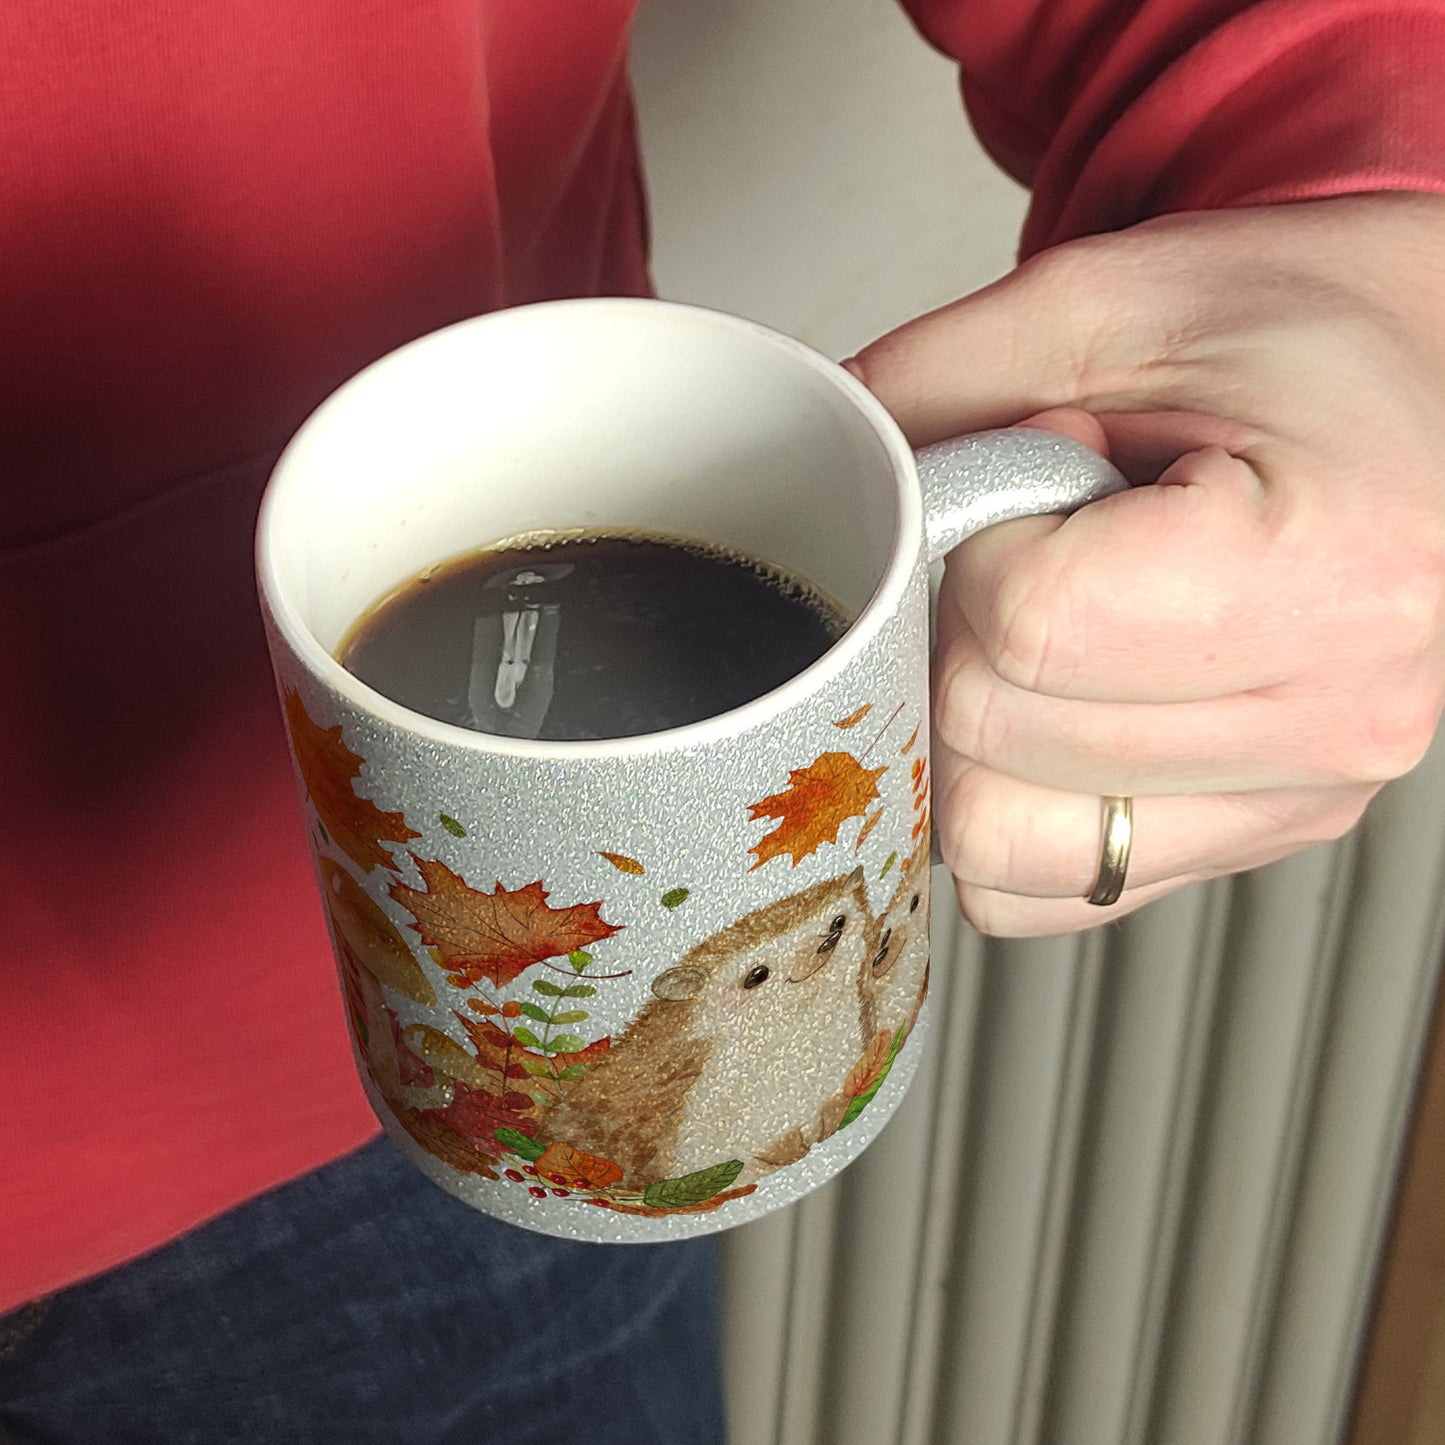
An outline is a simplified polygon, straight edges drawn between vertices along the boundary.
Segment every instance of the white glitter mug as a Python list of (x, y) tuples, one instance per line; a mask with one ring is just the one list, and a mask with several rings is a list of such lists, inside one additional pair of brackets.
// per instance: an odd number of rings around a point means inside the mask
[[(721, 313), (653, 301), (609, 299), (543, 303), (465, 321), (399, 349), (345, 384), (306, 422), (276, 467), (260, 515), (257, 564), (269, 639), (362, 1081), (381, 1122), (408, 1156), (444, 1189), (493, 1216), (554, 1235), (610, 1242), (670, 1239), (737, 1225), (801, 1197), (859, 1155), (898, 1105), (918, 1063), (929, 968), (928, 563), (971, 532), (1003, 517), (1069, 510), (1123, 487), (1119, 474), (1087, 449), (1040, 431), (996, 432), (913, 453), (888, 413), (849, 373), (795, 341)], [(821, 659), (758, 700), (684, 728), (616, 740), (556, 743), (485, 735), (415, 714), (357, 681), (332, 656), (346, 632), (376, 601), (433, 565), (526, 533), (578, 530), (672, 535), (760, 558), (833, 598), (853, 622)]]

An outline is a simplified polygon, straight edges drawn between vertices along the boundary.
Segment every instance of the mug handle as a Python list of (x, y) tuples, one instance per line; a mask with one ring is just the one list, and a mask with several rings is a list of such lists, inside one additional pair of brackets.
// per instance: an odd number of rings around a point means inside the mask
[(1070, 513), (1093, 501), (1130, 488), (1124, 476), (1104, 458), (1082, 444), (1047, 431), (1027, 428), (1008, 428), (977, 433), (924, 447), (915, 453), (923, 498), (926, 555), (934, 563), (965, 539), (991, 524), (1023, 516)]
[[(1039, 429), (1006, 428), (972, 434), (924, 447), (915, 454), (923, 498), (926, 558), (932, 564), (968, 537), (994, 523), (1023, 516), (1070, 513), (1094, 501), (1130, 488), (1126, 478), (1102, 456), (1074, 440)], [(931, 864), (942, 863), (936, 827), (931, 830)]]

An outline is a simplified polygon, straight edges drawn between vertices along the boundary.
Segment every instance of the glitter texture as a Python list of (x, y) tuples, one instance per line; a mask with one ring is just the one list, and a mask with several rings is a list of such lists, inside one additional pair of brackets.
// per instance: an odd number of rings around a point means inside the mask
[[(381, 1122), (416, 1166), (456, 1197), (506, 1221), (564, 1238), (637, 1243), (702, 1234), (745, 1222), (803, 1197), (860, 1155), (894, 1112), (916, 1070), (925, 1037), (929, 841), (927, 562), (977, 529), (1008, 517), (1071, 509), (1126, 485), (1108, 463), (1046, 432), (1002, 432), (929, 449), (921, 455), (927, 534), (896, 538), (890, 578), (853, 630), (815, 666), (760, 703), (688, 729), (591, 748), (525, 746), (408, 720), (302, 660), (266, 606), (272, 655), (293, 738), (311, 739), (310, 781), (301, 776), (351, 1030), (363, 1084)], [(346, 852), (319, 823), (309, 786), (354, 829)]]
[(967, 537), (996, 522), (1025, 516), (1068, 512), (1129, 487), (1127, 481), (1108, 461), (1078, 442), (1038, 429), (1008, 429), (981, 433), (923, 448), (917, 455), (925, 502), (928, 556), (935, 561)]
[[(493, 750), (483, 734), (455, 743), (410, 732), (361, 709), (305, 671), (273, 634), (280, 686), (296, 692), (318, 725), (340, 724), (347, 746), (364, 760), (355, 790), (384, 810), (399, 811), (422, 836), (391, 848), (398, 871), (378, 868), (356, 879), (411, 947), (437, 996), (435, 1007), (386, 995), (401, 1034), (440, 1069), (450, 1043), (465, 1049), (469, 990), (452, 986), (391, 889), (400, 882), (403, 898), (424, 886), (414, 859), (437, 860), (478, 890), (519, 890), (540, 879), (554, 908), (598, 900), (602, 918), (619, 932), (588, 947), (595, 992), (584, 999), (587, 1039), (608, 1038), (615, 1054), (628, 1024), (655, 998), (652, 983), (691, 951), (744, 918), (832, 881), (849, 880), (862, 894), (867, 912), (836, 949), (848, 979), (822, 988), (826, 965), (807, 983), (774, 982), (776, 999), (816, 999), (816, 1010), (777, 1015), (752, 1038), (746, 1018), (716, 1011), (735, 1036), (712, 1039), (712, 1051), (727, 1050), (729, 1072), (712, 1076), (714, 1089), (742, 1077), (736, 1096), (710, 1104), (719, 1162), (742, 1159), (734, 1184), (753, 1188), (709, 1212), (638, 1215), (588, 1205), (586, 1187), (536, 1197), (537, 1178), (516, 1182), (504, 1172), (520, 1160), (497, 1159), (491, 1177), (454, 1168), (402, 1124), (357, 1043), (362, 1081), (379, 1118), (413, 1162), (450, 1193), (500, 1218), (554, 1235), (600, 1241), (646, 1241), (699, 1234), (742, 1223), (802, 1197), (858, 1156), (897, 1107), (917, 1066), (924, 1031), (913, 1029), (876, 1090), (843, 1128), (841, 1100), (822, 1138), (816, 1120), (865, 1059), (865, 1002), (859, 976), (878, 945), (875, 918), (890, 906), (898, 879), (884, 862), (914, 852), (919, 798), (917, 760), (927, 760), (927, 576), (920, 560), (901, 606), (855, 656), (804, 701), (727, 737), (689, 746), (686, 731), (642, 739), (617, 756), (519, 757)], [(846, 817), (835, 836), (796, 863), (785, 853), (759, 864), (751, 851), (775, 820), (750, 818), (750, 809), (821, 755), (846, 748), (876, 771), (878, 819), (859, 843), (865, 816)], [(538, 976), (566, 988), (567, 959), (560, 956), (487, 993), (496, 1002), (545, 1003), (530, 987)], [(744, 1141), (789, 1131), (768, 1158), (793, 1161), (764, 1165), (725, 1144), (730, 1127)], [(332, 868), (348, 862), (313, 830), (313, 847)], [(777, 971), (800, 945), (774, 942), (766, 956)], [(602, 852), (635, 858), (646, 873), (620, 872)], [(842, 734), (835, 724), (874, 703), (865, 721)], [(709, 1156), (701, 1143), (679, 1172), (693, 1173)], [(665, 892), (688, 889), (678, 907), (662, 905)], [(667, 1118), (637, 1121), (665, 1134)], [(567, 1142), (595, 1154), (588, 1137)]]

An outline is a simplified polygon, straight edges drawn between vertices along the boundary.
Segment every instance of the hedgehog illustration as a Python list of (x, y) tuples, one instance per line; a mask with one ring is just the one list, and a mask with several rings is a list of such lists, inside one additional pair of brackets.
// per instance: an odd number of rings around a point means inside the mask
[(891, 900), (874, 925), (871, 956), (860, 977), (862, 1029), (869, 1042), (882, 1030), (892, 1039), (901, 1027), (910, 1030), (926, 993), (929, 967), (929, 909), (930, 853), (925, 841), (903, 866)]
[(741, 1160), (740, 1186), (801, 1156), (821, 1135), (821, 1120), (863, 1048), (858, 980), (870, 959), (871, 920), (861, 868), (760, 908), (713, 935), (653, 981), (652, 998), (587, 1075), (546, 1116), (547, 1135), (621, 1165), (627, 1183), (639, 1188), (731, 1160)]

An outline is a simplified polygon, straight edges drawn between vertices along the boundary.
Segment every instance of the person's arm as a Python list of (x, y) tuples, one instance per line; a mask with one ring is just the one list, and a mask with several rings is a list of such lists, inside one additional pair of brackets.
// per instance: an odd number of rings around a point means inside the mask
[[(1445, 195), (1380, 193), (1445, 189), (1445, 128), (1424, 99), (1445, 53), (1445, 17), (1423, 7), (1266, 0), (1255, 7), (1142, 3), (1117, 36), (1080, 1), (989, 6), (915, 0), (930, 34), (960, 52), (987, 138), (1036, 188), (1023, 266), (992, 286), (885, 336), (851, 363), (918, 444), (985, 427), (1030, 422), (1070, 433), (1109, 453), (1140, 486), (1070, 517), (1009, 523), (975, 537), (951, 557), (941, 597), (934, 703), (939, 838), (966, 915), (985, 930), (1008, 935), (1065, 931), (1108, 920), (1188, 882), (1263, 863), (1345, 831), (1384, 781), (1411, 768), (1429, 744), (1445, 701)], [(1124, 899), (1106, 910), (1084, 903), (1099, 856), (1100, 796), (1135, 795), (1135, 843)]]
[(1023, 237), (1024, 255), (1066, 239), (1116, 229), (1164, 213), (1314, 198), (1371, 190), (1445, 190), (1445, 6), (1434, 0), (1091, 0), (903, 0), (924, 35), (959, 62), (964, 99), (979, 137), (998, 162), (1032, 189), (1032, 202)]

